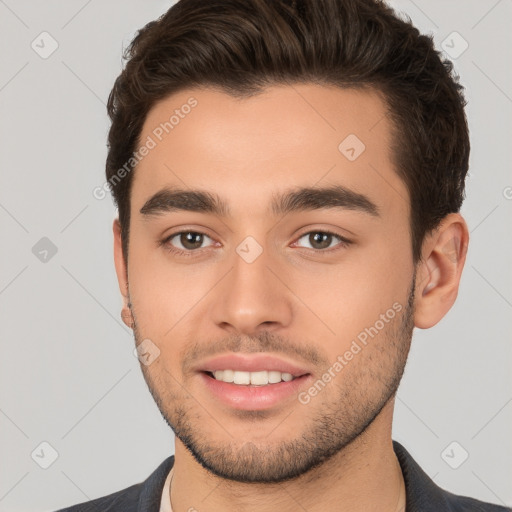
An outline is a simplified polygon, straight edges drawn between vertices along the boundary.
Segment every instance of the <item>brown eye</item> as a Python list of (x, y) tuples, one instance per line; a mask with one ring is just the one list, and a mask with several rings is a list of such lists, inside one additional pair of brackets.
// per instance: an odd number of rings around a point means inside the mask
[[(302, 235), (298, 240), (306, 239), (309, 244), (311, 249), (319, 251), (326, 252), (325, 250), (336, 246), (343, 247), (347, 247), (351, 242), (345, 238), (335, 233), (327, 231), (312, 231)], [(340, 243), (332, 245), (332, 243), (338, 238), (339, 242)]]
[(200, 233), (192, 232), (183, 232), (178, 235), (179, 237), (178, 239), (181, 244), (183, 248), (187, 249), (191, 249), (191, 250), (199, 248), (202, 244), (204, 235)]
[(327, 233), (318, 232), (309, 234), (308, 242), (316, 249), (324, 249), (328, 248), (331, 244), (333, 237), (333, 235)]
[(212, 239), (204, 233), (192, 231), (180, 231), (172, 234), (160, 243), (165, 246), (165, 248), (171, 252), (174, 252), (178, 254), (189, 254), (202, 248), (205, 239)]

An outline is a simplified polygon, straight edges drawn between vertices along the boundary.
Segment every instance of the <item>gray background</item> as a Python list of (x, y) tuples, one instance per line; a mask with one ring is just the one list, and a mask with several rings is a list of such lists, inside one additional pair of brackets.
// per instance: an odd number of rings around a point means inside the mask
[[(0, 74), (0, 166), (1, 170), (0, 209), (2, 244), (0, 267), (1, 354), (0, 361), (0, 511), (48, 511), (111, 493), (145, 479), (174, 449), (173, 436), (149, 394), (133, 351), (133, 337), (120, 318), (121, 302), (113, 264), (111, 224), (116, 211), (109, 196), (97, 201), (91, 191), (103, 184), (108, 124), (104, 102), (121, 68), (121, 52), (138, 29), (167, 10), (173, 1), (79, 0), (32, 2), (25, 0), (0, 0), (0, 47), (3, 53)], [(471, 232), (470, 248), (457, 302), (446, 317), (431, 330), (415, 330), (413, 346), (397, 401), (393, 437), (406, 447), (436, 483), (454, 492), (512, 506), (512, 475), (511, 289), (512, 232), (510, 222), (512, 189), (510, 140), (512, 119), (511, 38), (512, 0), (491, 0), (399, 0), (391, 4), (409, 15), (421, 31), (433, 33), (439, 49), (444, 41), (452, 53), (461, 51), (465, 42), (451, 33), (457, 31), (470, 46), (454, 62), (466, 88), (472, 144), (471, 168), (463, 211)], [(45, 60), (31, 48), (32, 40), (42, 46), (40, 33), (47, 30), (60, 46)], [(57, 254), (37, 253), (49, 245), (46, 237), (57, 247)], [(52, 448), (40, 443), (49, 443), (59, 456), (46, 470), (39, 466), (51, 463)]]

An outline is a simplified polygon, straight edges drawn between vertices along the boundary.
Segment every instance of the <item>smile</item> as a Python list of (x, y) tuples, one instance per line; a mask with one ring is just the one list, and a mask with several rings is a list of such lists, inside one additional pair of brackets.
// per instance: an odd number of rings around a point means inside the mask
[(275, 384), (282, 382), (288, 382), (294, 380), (296, 377), (289, 373), (277, 371), (270, 371), (266, 370), (250, 372), (246, 371), (240, 371), (227, 369), (225, 370), (217, 370), (213, 372), (207, 372), (214, 378), (219, 381), (241, 385), (266, 386), (264, 385)]

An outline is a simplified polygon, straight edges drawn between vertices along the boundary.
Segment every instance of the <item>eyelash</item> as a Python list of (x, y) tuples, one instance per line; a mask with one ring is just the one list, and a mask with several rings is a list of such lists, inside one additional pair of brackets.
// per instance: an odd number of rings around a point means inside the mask
[[(159, 245), (164, 247), (166, 251), (179, 256), (192, 257), (202, 249), (188, 250), (184, 250), (178, 249), (169, 244), (170, 240), (171, 240), (178, 235), (191, 233), (196, 234), (203, 235), (210, 238), (207, 234), (199, 231), (187, 230), (184, 230), (175, 232), (159, 242)], [(313, 230), (301, 234), (297, 239), (297, 241), (307, 235), (314, 233), (320, 233), (333, 236), (339, 239), (340, 243), (335, 248), (325, 249), (308, 249), (320, 253), (330, 253), (347, 248), (353, 242), (334, 232), (327, 230)]]

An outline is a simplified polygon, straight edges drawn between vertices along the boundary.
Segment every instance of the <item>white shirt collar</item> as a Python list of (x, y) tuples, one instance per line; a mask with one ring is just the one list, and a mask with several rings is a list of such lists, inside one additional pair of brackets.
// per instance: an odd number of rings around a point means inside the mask
[(161, 500), (159, 512), (172, 512), (172, 509), (170, 501), (170, 493), (169, 495), (170, 487), (170, 482), (173, 474), (174, 466), (173, 466), (168, 474), (163, 488)]

